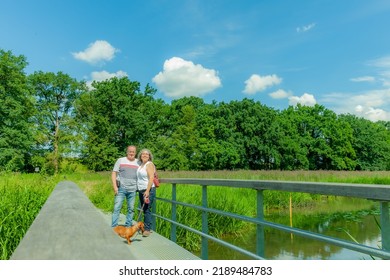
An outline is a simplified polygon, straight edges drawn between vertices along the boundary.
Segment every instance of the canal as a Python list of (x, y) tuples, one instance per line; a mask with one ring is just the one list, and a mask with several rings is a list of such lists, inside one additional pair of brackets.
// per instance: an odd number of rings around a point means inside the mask
[[(332, 202), (324, 210), (324, 205), (316, 206), (317, 210), (313, 209), (301, 209), (292, 215), (290, 220), (289, 210), (279, 211), (274, 211), (266, 215), (266, 220), (286, 225), (292, 223), (294, 227), (301, 229), (326, 235), (345, 240), (380, 248), (381, 244), (380, 229), (378, 224), (379, 218), (378, 214), (380, 210), (373, 208), (372, 202), (363, 200), (349, 199), (343, 200), (345, 209), (358, 208), (362, 208), (360, 210), (337, 212), (332, 213), (331, 209), (339, 209)], [(265, 237), (265, 258), (275, 260), (372, 260), (371, 256), (335, 246), (327, 244), (323, 242), (276, 230), (266, 228)], [(225, 236), (223, 239), (230, 243), (237, 245), (250, 251), (255, 252), (256, 236), (255, 227), (249, 225), (246, 229), (236, 234)], [(249, 259), (244, 255), (233, 251), (210, 241), (209, 246), (209, 260), (234, 259)]]

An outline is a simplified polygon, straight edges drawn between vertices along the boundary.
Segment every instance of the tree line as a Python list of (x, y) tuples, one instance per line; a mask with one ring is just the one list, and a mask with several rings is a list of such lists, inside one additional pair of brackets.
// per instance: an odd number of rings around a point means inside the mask
[(142, 89), (139, 82), (130, 80), (126, 77), (94, 82), (89, 89), (84, 81), (79, 81), (62, 72), (53, 73), (37, 71), (27, 76), (24, 71), (28, 63), (23, 55), (15, 56), (12, 51), (0, 50), (0, 171), (41, 172), (54, 173), (82, 166), (95, 171), (111, 170), (116, 159), (124, 154), (126, 147), (131, 144), (141, 148), (148, 148), (153, 152), (157, 167), (162, 170), (232, 170), (236, 169), (269, 170), (390, 170), (390, 122), (380, 121), (374, 122), (349, 114), (339, 115), (321, 105), (310, 106), (291, 106), (283, 110), (277, 110), (266, 106), (260, 102), (245, 98), (239, 101), (206, 103), (199, 97), (186, 97), (175, 100), (168, 104), (154, 97), (156, 90), (148, 84)]

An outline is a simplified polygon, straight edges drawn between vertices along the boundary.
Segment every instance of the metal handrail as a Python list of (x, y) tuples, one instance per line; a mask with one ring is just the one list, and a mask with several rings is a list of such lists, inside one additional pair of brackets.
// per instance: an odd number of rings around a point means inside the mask
[[(171, 240), (176, 242), (176, 226), (178, 226), (202, 236), (202, 259), (208, 259), (208, 240), (211, 240), (231, 249), (239, 252), (256, 259), (264, 259), (264, 227), (268, 227), (309, 238), (321, 241), (344, 248), (363, 253), (384, 259), (390, 259), (390, 220), (389, 216), (390, 186), (386, 185), (353, 184), (333, 183), (304, 182), (249, 180), (201, 179), (160, 179), (161, 183), (172, 183), (172, 199), (161, 198), (157, 197), (157, 200), (172, 204), (172, 212), (171, 219), (154, 214), (154, 216), (171, 223)], [(269, 190), (293, 192), (301, 192), (317, 194), (343, 196), (370, 199), (380, 202), (380, 214), (382, 245), (382, 249), (376, 248), (331, 237), (321, 234), (282, 225), (264, 220), (263, 205), (263, 190)], [(229, 243), (218, 239), (208, 234), (207, 223), (207, 213), (212, 213), (233, 218), (252, 223), (257, 225), (257, 248), (256, 254), (238, 247)], [(207, 207), (207, 186), (214, 186), (244, 188), (249, 188), (257, 191), (257, 216), (256, 218), (239, 215)], [(202, 232), (176, 221), (176, 205), (192, 208), (202, 211)], [(176, 200), (176, 192), (177, 184), (192, 185), (202, 186), (202, 206), (181, 202)]]

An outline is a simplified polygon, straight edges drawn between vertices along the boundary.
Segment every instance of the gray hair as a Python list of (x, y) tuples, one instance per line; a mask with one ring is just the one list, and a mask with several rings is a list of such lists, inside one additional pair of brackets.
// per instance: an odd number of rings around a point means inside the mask
[(142, 153), (148, 153), (149, 155), (149, 161), (153, 161), (153, 156), (150, 150), (148, 149), (142, 149), (139, 153), (137, 158), (140, 162), (141, 161), (141, 157)]

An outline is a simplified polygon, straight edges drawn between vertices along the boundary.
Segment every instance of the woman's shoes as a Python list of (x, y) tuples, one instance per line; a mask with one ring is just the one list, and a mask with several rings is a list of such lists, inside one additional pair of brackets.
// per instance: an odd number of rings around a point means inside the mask
[(142, 235), (144, 237), (148, 237), (149, 236), (151, 232), (146, 230), (145, 230)]

